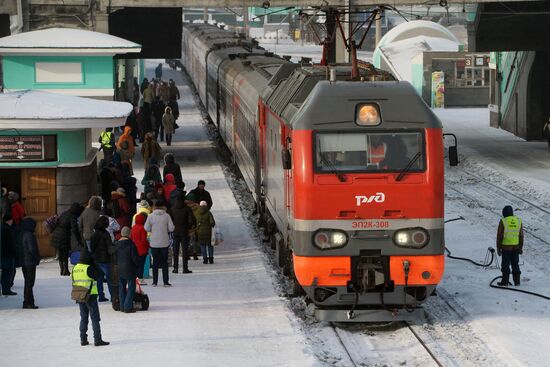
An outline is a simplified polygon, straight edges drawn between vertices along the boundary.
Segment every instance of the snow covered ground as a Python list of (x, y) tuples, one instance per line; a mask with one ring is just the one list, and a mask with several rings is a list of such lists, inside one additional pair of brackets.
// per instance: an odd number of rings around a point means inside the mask
[[(78, 340), (78, 309), (69, 299), (70, 281), (58, 275), (57, 265), (51, 261), (40, 264), (35, 292), (39, 311), (21, 310), (21, 296), (0, 298), (0, 342), (3, 347), (2, 361), (18, 366), (74, 364), (75, 356), (82, 366), (104, 364), (147, 365), (175, 363), (193, 366), (352, 366), (351, 358), (360, 366), (427, 366), (435, 364), (406, 329), (395, 325), (379, 328), (363, 325), (338, 325), (336, 331), (325, 323), (315, 321), (302, 298), (285, 298), (286, 283), (276, 270), (257, 230), (253, 225), (252, 204), (243, 183), (227, 168), (220, 165), (187, 85), (182, 85), (181, 115), (174, 145), (165, 149), (173, 152), (180, 163), (188, 191), (202, 177), (214, 199), (213, 212), (225, 235), (226, 243), (216, 250), (214, 266), (191, 261), (192, 275), (170, 274), (173, 288), (144, 288), (151, 298), (151, 310), (128, 315), (113, 311), (108, 304), (101, 304), (103, 335), (112, 345), (106, 348), (80, 347)], [(446, 167), (446, 219), (465, 218), (446, 224), (446, 246), (456, 255), (483, 261), (488, 247), (493, 246), (501, 208), (510, 202), (522, 218), (527, 231), (521, 288), (550, 295), (547, 271), (550, 241), (550, 194), (550, 153), (545, 142), (526, 142), (504, 131), (489, 127), (487, 109), (436, 110), (447, 131), (458, 135), (461, 164), (457, 167)], [(544, 366), (550, 358), (547, 342), (550, 338), (549, 301), (523, 294), (489, 288), (488, 282), (501, 273), (497, 268), (484, 269), (461, 261), (448, 260), (445, 275), (436, 297), (431, 297), (426, 305), (427, 322), (413, 326), (436, 355), (448, 366)], [(540, 207), (535, 207), (489, 184), (504, 188)], [(165, 69), (165, 75), (183, 83), (181, 74)], [(22, 279), (18, 273), (15, 290), (22, 294)], [(136, 177), (143, 175), (137, 162)], [(344, 350), (338, 336), (349, 350)]]

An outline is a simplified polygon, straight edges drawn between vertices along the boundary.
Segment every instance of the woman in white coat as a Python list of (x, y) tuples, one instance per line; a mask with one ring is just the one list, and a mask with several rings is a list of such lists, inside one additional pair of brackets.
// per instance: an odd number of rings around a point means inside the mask
[(152, 286), (157, 286), (158, 278), (158, 271), (159, 267), (162, 268), (164, 287), (172, 286), (169, 282), (168, 261), (168, 248), (170, 244), (169, 233), (174, 231), (174, 225), (171, 218), (167, 213), (164, 203), (158, 201), (155, 206), (153, 212), (148, 216), (144, 226), (145, 230), (151, 233), (150, 238), (150, 243), (153, 260), (153, 282)]

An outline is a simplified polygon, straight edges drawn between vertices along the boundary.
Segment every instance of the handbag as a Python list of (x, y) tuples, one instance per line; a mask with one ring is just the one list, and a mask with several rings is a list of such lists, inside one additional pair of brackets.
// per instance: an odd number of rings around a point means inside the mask
[(220, 229), (216, 227), (214, 232), (213, 230), (212, 232), (211, 243), (213, 246), (217, 246), (222, 244), (224, 242), (223, 235)]
[[(74, 285), (73, 283), (72, 288), (71, 295), (71, 299), (77, 302), (78, 303), (86, 303), (89, 301), (90, 297), (91, 290), (93, 285), (93, 280), (92, 280), (89, 288), (87, 288), (82, 286)], [(71, 273), (71, 278), (74, 283), (74, 281), (73, 276)]]
[(174, 122), (174, 129), (178, 129), (180, 126), (176, 123), (178, 122)]

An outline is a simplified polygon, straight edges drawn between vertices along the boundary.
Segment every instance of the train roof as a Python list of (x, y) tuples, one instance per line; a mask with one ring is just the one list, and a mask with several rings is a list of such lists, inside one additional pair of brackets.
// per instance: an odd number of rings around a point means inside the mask
[(300, 106), (289, 121), (293, 129), (302, 130), (337, 130), (351, 128), (357, 128), (355, 121), (356, 108), (358, 104), (371, 102), (378, 105), (382, 121), (381, 125), (372, 127), (372, 129), (385, 128), (442, 128), (442, 124), (430, 108), (424, 102), (410, 83), (401, 81), (341, 81), (331, 82), (327, 80), (322, 80), (315, 84), (307, 98)]
[[(338, 65), (324, 66), (292, 63), (259, 47), (255, 40), (247, 40), (241, 35), (207, 24), (188, 24), (183, 27), (208, 50), (207, 68), (226, 69), (227, 74), (241, 79), (241, 98), (248, 100), (249, 109), (253, 108), (255, 96), (260, 96), (271, 110), (291, 124), (293, 129), (332, 129), (357, 128), (354, 122), (356, 105), (362, 102), (374, 102), (380, 107), (383, 128), (441, 128), (441, 123), (408, 82), (395, 81), (392, 75), (376, 68), (368, 63), (360, 62), (360, 73), (361, 81), (351, 80), (351, 65)], [(337, 82), (328, 82), (330, 69), (336, 69)]]

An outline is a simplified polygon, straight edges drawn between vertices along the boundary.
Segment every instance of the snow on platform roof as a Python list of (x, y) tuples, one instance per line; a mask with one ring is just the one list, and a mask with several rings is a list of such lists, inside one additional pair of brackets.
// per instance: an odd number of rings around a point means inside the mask
[(141, 52), (141, 45), (118, 37), (107, 34), (85, 30), (68, 28), (51, 28), (40, 30), (21, 33), (6, 37), (0, 38), (0, 54), (34, 54), (38, 53), (57, 54), (72, 54), (76, 53), (95, 54), (121, 54), (137, 52)]
[(20, 91), (0, 94), (0, 129), (16, 128), (22, 130), (70, 130), (97, 127), (111, 127), (122, 126), (133, 108), (131, 104), (124, 102), (112, 102), (45, 92), (33, 90)]
[(412, 74), (411, 63), (413, 58), (422, 52), (427, 51), (459, 51), (461, 45), (458, 39), (447, 29), (441, 25), (430, 21), (418, 20), (400, 24), (388, 32), (381, 40), (375, 51), (373, 56), (376, 66), (384, 68), (380, 59), (384, 59), (391, 72), (400, 80), (406, 80), (412, 82)]
[(424, 36), (418, 36), (412, 38), (396, 41), (380, 47), (380, 49), (388, 61), (392, 66), (395, 76), (400, 80), (406, 80), (412, 83), (412, 75), (411, 60), (420, 53), (426, 51), (444, 51), (455, 52), (459, 51), (459, 43), (448, 39)]

